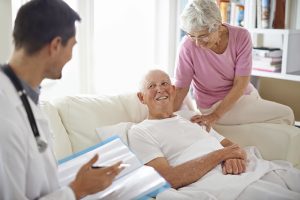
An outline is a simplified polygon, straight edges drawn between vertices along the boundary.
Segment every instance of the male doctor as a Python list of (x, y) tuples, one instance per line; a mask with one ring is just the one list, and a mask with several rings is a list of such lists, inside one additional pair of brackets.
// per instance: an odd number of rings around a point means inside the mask
[(13, 32), (14, 44), (15, 48), (8, 63), (1, 66), (0, 73), (0, 200), (49, 199), (79, 199), (87, 195), (103, 190), (111, 184), (115, 176), (120, 172), (119, 163), (103, 169), (93, 169), (92, 166), (98, 158), (98, 155), (94, 157), (80, 169), (75, 179), (68, 187), (60, 188), (57, 175), (57, 168), (55, 159), (51, 149), (51, 145), (49, 128), (46, 120), (40, 110), (37, 106), (39, 94), (39, 85), (44, 78), (57, 79), (61, 78), (61, 71), (66, 62), (71, 59), (73, 46), (76, 44), (75, 33), (75, 22), (80, 20), (79, 15), (61, 0), (32, 0), (21, 7), (16, 18)]

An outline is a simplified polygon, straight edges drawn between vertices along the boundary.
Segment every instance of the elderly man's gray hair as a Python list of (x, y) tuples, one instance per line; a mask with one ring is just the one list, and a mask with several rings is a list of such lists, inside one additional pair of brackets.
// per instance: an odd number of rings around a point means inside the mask
[(148, 76), (154, 73), (161, 73), (165, 74), (168, 78), (171, 84), (171, 81), (169, 76), (165, 71), (158, 69), (157, 69), (154, 68), (144, 73), (139, 83), (139, 92), (143, 92), (145, 89), (147, 82)]
[(188, 33), (200, 31), (207, 29), (208, 29), (209, 32), (216, 31), (221, 23), (221, 15), (218, 7), (215, 1), (213, 0), (190, 0), (189, 2), (184, 9), (181, 15), (181, 29)]

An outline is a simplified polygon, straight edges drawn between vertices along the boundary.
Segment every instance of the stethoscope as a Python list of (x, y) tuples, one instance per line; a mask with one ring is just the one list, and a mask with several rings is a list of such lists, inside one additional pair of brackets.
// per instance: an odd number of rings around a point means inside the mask
[(44, 152), (47, 148), (47, 143), (40, 138), (40, 136), (36, 122), (30, 105), (25, 91), (22, 86), (20, 81), (17, 77), (16, 75), (10, 67), (9, 65), (6, 65), (2, 67), (3, 72), (6, 74), (13, 84), (21, 100), (26, 111), (29, 122), (30, 122), (31, 128), (37, 143), (38, 149), (40, 153)]

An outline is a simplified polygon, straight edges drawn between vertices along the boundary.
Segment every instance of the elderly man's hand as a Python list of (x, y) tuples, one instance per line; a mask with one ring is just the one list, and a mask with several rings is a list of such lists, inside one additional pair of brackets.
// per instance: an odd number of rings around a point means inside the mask
[(242, 156), (239, 158), (234, 158), (226, 159), (222, 164), (222, 170), (223, 174), (235, 174), (235, 175), (243, 173), (246, 171), (246, 165), (247, 155), (245, 151), (245, 150), (238, 146), (239, 145), (233, 144), (235, 145), (228, 146), (230, 147), (239, 149)]
[(228, 174), (232, 174), (237, 175), (245, 172), (246, 170), (246, 161), (242, 159), (226, 159), (222, 164), (222, 171), (224, 175)]
[(209, 132), (212, 126), (220, 117), (214, 112), (208, 115), (196, 115), (191, 118), (191, 122), (206, 126), (206, 131)]

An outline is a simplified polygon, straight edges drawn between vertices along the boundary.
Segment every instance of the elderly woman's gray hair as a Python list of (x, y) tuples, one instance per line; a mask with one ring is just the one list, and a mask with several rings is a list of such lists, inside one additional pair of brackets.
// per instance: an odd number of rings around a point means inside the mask
[(181, 15), (181, 29), (184, 31), (188, 33), (200, 31), (207, 29), (208, 29), (209, 32), (216, 31), (221, 23), (221, 15), (218, 7), (215, 1), (213, 0), (190, 0), (184, 9)]

